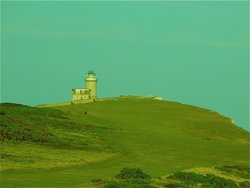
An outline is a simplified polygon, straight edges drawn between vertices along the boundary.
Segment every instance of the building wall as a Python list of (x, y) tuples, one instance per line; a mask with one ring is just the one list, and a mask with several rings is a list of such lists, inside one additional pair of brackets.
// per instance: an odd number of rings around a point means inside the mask
[(87, 89), (81, 88), (83, 89), (72, 89), (72, 99), (73, 103), (75, 101), (87, 100), (90, 99), (90, 91), (91, 90)]
[(85, 99), (83, 100), (74, 100), (70, 103), (73, 104), (79, 104), (86, 103), (90, 103), (94, 102), (94, 99)]
[(89, 94), (73, 94), (72, 97), (73, 102), (75, 100), (83, 100), (90, 99), (90, 98)]

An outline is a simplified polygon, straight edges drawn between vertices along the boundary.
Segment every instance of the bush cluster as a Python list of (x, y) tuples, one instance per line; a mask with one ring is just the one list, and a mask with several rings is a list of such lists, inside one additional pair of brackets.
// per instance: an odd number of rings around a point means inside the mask
[(113, 181), (107, 181), (100, 179), (95, 179), (91, 181), (95, 186), (98, 185), (102, 185), (102, 187), (109, 188), (156, 188), (149, 183), (151, 183), (150, 176), (146, 174), (139, 168), (123, 168), (120, 172), (120, 173), (115, 176), (117, 179)]
[(215, 167), (218, 169), (222, 171), (227, 173), (234, 174), (243, 178), (250, 179), (250, 166), (244, 165), (234, 165), (232, 166), (227, 166)]
[[(196, 184), (201, 184), (201, 187), (208, 188), (239, 188), (239, 187), (236, 183), (231, 180), (216, 176), (212, 174), (202, 175), (194, 173), (188, 172), (177, 172), (167, 178), (172, 179), (173, 179), (181, 181), (181, 187), (194, 187), (198, 185)], [(165, 187), (167, 187), (166, 185)]]
[(238, 186), (234, 181), (220, 177), (216, 176), (212, 174), (207, 174), (206, 176), (207, 180), (202, 187), (209, 188), (213, 187), (224, 188), (224, 187), (231, 188), (238, 188)]
[(149, 179), (150, 177), (150, 176), (146, 174), (139, 168), (123, 168), (120, 172), (120, 173), (116, 175), (116, 178), (121, 179)]

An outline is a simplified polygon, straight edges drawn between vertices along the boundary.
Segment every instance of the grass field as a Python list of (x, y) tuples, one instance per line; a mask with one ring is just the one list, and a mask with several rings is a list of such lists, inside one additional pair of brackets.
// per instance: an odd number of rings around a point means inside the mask
[(62, 187), (83, 186), (93, 179), (103, 178), (112, 180), (117, 173), (124, 167), (134, 167), (141, 168), (152, 177), (164, 176), (178, 170), (205, 168), (211, 168), (216, 166), (235, 165), (240, 164), (245, 165), (249, 164), (249, 133), (233, 124), (231, 120), (212, 111), (174, 102), (145, 99), (122, 99), (115, 101), (105, 101), (86, 104), (73, 105), (50, 108), (40, 108), (1, 103), (1, 187), (24, 187), (39, 186)]

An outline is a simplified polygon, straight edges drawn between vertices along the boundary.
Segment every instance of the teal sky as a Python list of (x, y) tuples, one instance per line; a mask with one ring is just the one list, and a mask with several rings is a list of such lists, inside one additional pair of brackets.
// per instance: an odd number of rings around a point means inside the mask
[(116, 96), (128, 94), (141, 95), (158, 95), (166, 99), (212, 109), (235, 120), (239, 126), (248, 129), (249, 125), (249, 23), (248, 17), (249, 13), (248, 2), (214, 2), (200, 2), (194, 1), (184, 2), (81, 2), (16, 2), (1, 2), (1, 102), (12, 102), (33, 105), (44, 103), (53, 103), (71, 100), (71, 89), (84, 86), (83, 80), (87, 71), (93, 69), (99, 77), (98, 90), (98, 97)]

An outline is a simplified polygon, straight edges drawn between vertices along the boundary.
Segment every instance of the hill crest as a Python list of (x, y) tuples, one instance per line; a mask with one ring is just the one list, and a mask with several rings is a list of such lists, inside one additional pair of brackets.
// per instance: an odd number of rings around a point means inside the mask
[[(32, 170), (32, 176), (29, 172), (29, 179), (35, 176), (47, 176), (53, 168), (60, 169), (57, 176), (65, 186), (75, 186), (88, 181), (97, 175), (101, 177), (111, 177), (124, 167), (138, 167), (143, 169), (152, 176), (162, 176), (177, 170), (182, 170), (190, 168), (242, 164), (248, 164), (249, 154), (249, 133), (233, 124), (230, 119), (222, 116), (215, 112), (200, 108), (175, 102), (146, 99), (121, 99), (113, 101), (111, 100), (92, 103), (42, 108), (7, 104), (1, 104), (1, 111), (5, 114), (1, 115), (1, 135), (2, 149), (1, 154), (4, 166), (2, 168), (4, 177), (20, 176), (20, 170)], [(79, 176), (79, 180), (70, 183), (71, 175), (62, 178), (61, 173), (67, 169), (74, 169), (74, 179)], [(18, 177), (17, 184), (26, 185)], [(34, 179), (33, 185), (39, 185), (39, 180)], [(54, 185), (49, 183), (55, 181), (51, 179), (47, 182), (49, 186)], [(38, 171), (41, 167), (46, 171)]]

